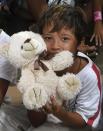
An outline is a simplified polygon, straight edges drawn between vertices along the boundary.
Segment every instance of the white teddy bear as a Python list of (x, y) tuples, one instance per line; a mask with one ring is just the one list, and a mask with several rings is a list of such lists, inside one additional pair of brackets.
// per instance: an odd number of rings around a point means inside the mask
[[(39, 34), (31, 32), (32, 31), (25, 31), (17, 33), (16, 33), (10, 37), (10, 44), (7, 43), (0, 45), (0, 55), (4, 56), (5, 57), (16, 67), (21, 69), (21, 76), (19, 81), (17, 85), (17, 87), (20, 91), (22, 94), (23, 99), (23, 103), (27, 109), (33, 109), (38, 110), (44, 106), (49, 100), (50, 102), (50, 96), (54, 96), (57, 100), (58, 103), (62, 104), (63, 100), (68, 100), (74, 98), (76, 95), (80, 90), (81, 85), (80, 81), (77, 77), (77, 76), (73, 74), (67, 73), (65, 75), (59, 76), (56, 75), (55, 71), (60, 71), (65, 69), (73, 64), (73, 54), (68, 51), (62, 51), (51, 58), (52, 59), (46, 60), (40, 60), (40, 56), (43, 52), (47, 51), (46, 45), (43, 39)], [(38, 64), (39, 64), (39, 69), (34, 69), (34, 64), (38, 59)], [(42, 65), (46, 67), (46, 71), (44, 70), (42, 66), (40, 66), (41, 65)]]

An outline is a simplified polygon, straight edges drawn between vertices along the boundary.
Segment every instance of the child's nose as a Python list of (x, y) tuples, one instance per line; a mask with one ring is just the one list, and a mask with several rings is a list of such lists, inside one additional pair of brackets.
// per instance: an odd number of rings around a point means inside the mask
[(53, 43), (52, 48), (53, 49), (58, 51), (61, 50), (61, 42), (59, 40), (55, 40)]

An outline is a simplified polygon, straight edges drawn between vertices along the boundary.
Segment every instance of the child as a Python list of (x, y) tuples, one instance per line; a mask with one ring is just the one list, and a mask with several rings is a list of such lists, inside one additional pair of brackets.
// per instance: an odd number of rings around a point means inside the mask
[[(56, 103), (56, 101), (52, 95), (51, 98), (51, 103), (46, 103), (48, 104), (44, 107), (45, 113), (44, 111), (44, 115), (47, 115), (47, 122), (46, 122), (41, 126), (37, 128), (30, 127), (29, 131), (47, 131), (45, 130), (54, 131), (58, 131), (56, 130), (63, 131), (75, 130), (78, 128), (82, 130), (83, 131), (84, 129), (88, 131), (92, 128), (96, 128), (98, 124), (101, 112), (101, 80), (100, 71), (96, 65), (85, 55), (77, 50), (80, 43), (85, 35), (86, 24), (85, 19), (85, 18), (81, 9), (79, 8), (70, 7), (69, 5), (65, 4), (61, 4), (59, 5), (52, 5), (44, 14), (41, 18), (38, 24), (38, 30), (41, 35), (42, 35), (47, 45), (48, 52), (48, 56), (50, 56), (59, 52), (63, 50), (68, 50), (74, 54), (74, 62), (72, 66), (67, 69), (68, 72), (76, 74), (77, 76), (81, 81), (81, 90), (75, 98), (66, 102), (65, 102), (64, 106), (61, 106)], [(37, 122), (38, 117), (36, 116), (35, 118), (35, 112), (28, 112), (29, 118), (34, 127), (38, 125), (34, 123)], [(65, 73), (65, 71), (60, 72), (56, 75), (61, 75)], [(41, 120), (42, 118), (44, 116), (41, 116)]]

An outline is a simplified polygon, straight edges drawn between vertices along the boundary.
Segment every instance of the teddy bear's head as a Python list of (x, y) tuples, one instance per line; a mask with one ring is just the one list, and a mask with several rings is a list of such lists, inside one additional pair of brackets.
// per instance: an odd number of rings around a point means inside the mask
[(44, 51), (47, 50), (46, 45), (43, 39), (39, 34), (31, 32), (32, 31), (24, 31), (22, 32), (16, 33), (12, 35), (10, 39), (10, 43), (5, 43), (0, 45), (0, 55), (1, 55), (8, 58), (11, 63), (17, 67), (22, 67), (33, 60), (35, 60), (38, 56), (40, 54)]

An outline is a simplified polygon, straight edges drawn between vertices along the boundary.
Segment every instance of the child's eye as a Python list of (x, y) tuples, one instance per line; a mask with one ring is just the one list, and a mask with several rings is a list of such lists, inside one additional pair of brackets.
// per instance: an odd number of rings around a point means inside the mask
[(69, 38), (68, 37), (64, 37), (63, 36), (62, 41), (67, 42), (65, 41), (69, 41)]
[(48, 36), (44, 37), (43, 36), (44, 40), (50, 40), (52, 38)]

